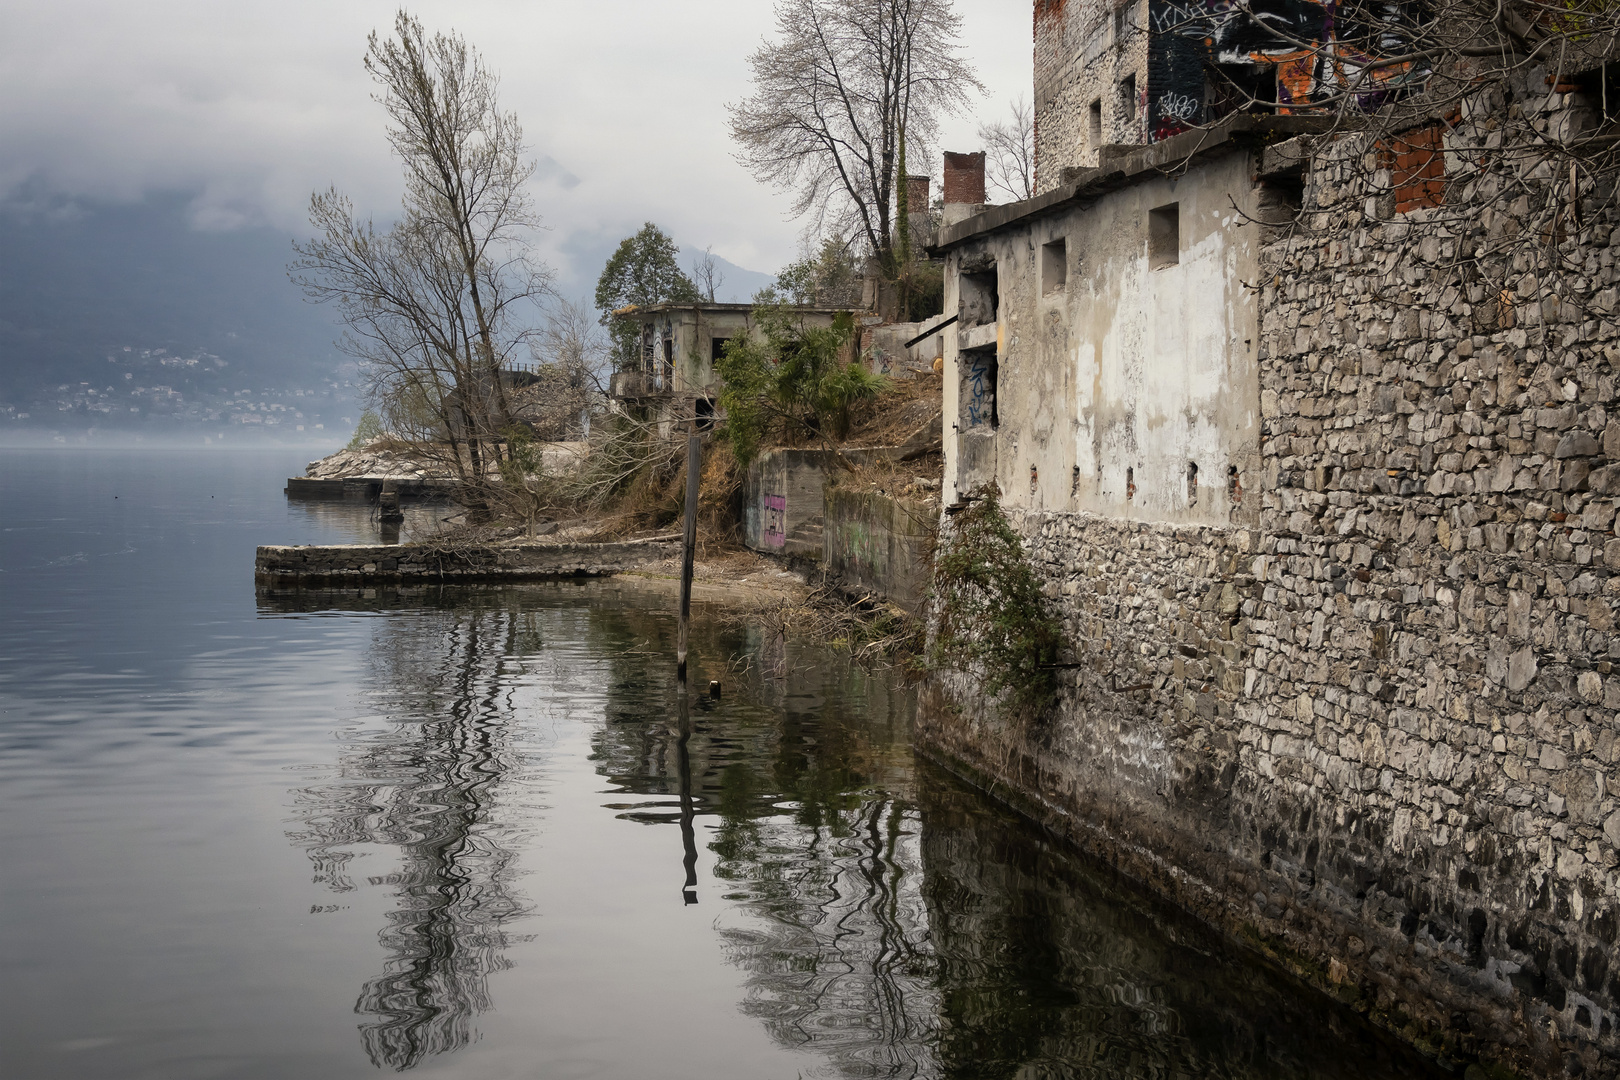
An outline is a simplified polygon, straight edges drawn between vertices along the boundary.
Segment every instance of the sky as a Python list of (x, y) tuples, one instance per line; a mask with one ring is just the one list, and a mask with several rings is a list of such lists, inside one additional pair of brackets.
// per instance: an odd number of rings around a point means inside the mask
[[(387, 220), (399, 205), (400, 173), (383, 140), (383, 114), (361, 65), (368, 33), (390, 29), (396, 5), (368, 0), (281, 0), (273, 4), (188, 0), (0, 0), (0, 202), (41, 197), (129, 202), (163, 190), (195, 193), (189, 218), (196, 229), (228, 229), (265, 224), (302, 234), (310, 191), (336, 185), (367, 212)], [(724, 107), (749, 93), (747, 56), (774, 27), (767, 0), (673, 3), (662, 0), (596, 0), (592, 2), (461, 0), (411, 6), (428, 29), (460, 31), (500, 76), (502, 107), (517, 114), (538, 167), (531, 192), (547, 226), (537, 245), (565, 282), (594, 282), (602, 248), (652, 219), (689, 249), (705, 247), (741, 267), (772, 272), (798, 255), (804, 223), (789, 218), (790, 196), (759, 183), (733, 160)], [(971, 111), (946, 122), (938, 150), (977, 150), (977, 123), (1002, 117), (1013, 98), (1031, 96), (1031, 12), (1028, 0), (956, 0), (965, 52), (989, 91)]]

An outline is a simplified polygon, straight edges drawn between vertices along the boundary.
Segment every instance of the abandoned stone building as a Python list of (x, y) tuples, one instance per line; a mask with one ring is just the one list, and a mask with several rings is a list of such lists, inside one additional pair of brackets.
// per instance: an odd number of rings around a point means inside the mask
[[(640, 325), (640, 355), (637, 367), (612, 374), (608, 397), (615, 408), (637, 410), (658, 423), (662, 436), (669, 437), (675, 423), (695, 417), (703, 424), (713, 423), (720, 385), (714, 366), (726, 342), (741, 330), (757, 336), (751, 304), (707, 303), (667, 303), (629, 307), (613, 312)], [(832, 308), (797, 307), (791, 310), (809, 326), (829, 326), (839, 310)]]
[[(1158, 123), (1174, 111), (1147, 104), (1163, 43), (1132, 39), (1135, 14), (1036, 2), (1040, 193), (1010, 206), (948, 205), (931, 250), (947, 260), (944, 425), (944, 517), (994, 484), (1065, 631), (1059, 699), (1042, 722), (1003, 716), (960, 675), (931, 680), (919, 723), (924, 740), (1004, 786), (1080, 843), (1397, 1031), (1457, 1062), (1500, 1061), (1535, 1075), (1620, 1075), (1620, 775), (1619, 541), (1614, 530), (1620, 475), (1615, 189), (1566, 172), (1535, 173), (1522, 203), (1492, 203), (1488, 177), (1448, 187), (1446, 154), (1507, 107), (1498, 97), (1392, 145), (1312, 137), (1323, 122), (1308, 115), (1230, 116), (1178, 135)], [(1512, 239), (1547, 192), (1566, 192), (1574, 211), (1539, 234), (1569, 268), (1557, 298), (1514, 276), (1503, 286), (1444, 270), (1459, 244), (1497, 242), (1515, 267)], [(1614, 122), (1590, 110), (1584, 73), (1539, 78), (1523, 94), (1542, 132)], [(1134, 74), (1140, 112), (1123, 129), (1100, 85)]]

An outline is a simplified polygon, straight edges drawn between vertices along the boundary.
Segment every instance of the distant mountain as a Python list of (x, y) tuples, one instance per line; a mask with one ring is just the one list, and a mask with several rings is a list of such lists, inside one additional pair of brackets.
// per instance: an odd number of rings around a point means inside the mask
[(122, 357), (126, 350), (164, 350), (173, 357), (205, 353), (224, 362), (215, 368), (235, 390), (311, 386), (332, 380), (343, 360), (332, 344), (337, 332), (326, 309), (306, 302), (284, 273), (291, 254), (290, 235), (268, 228), (200, 232), (186, 221), (187, 195), (168, 193), (135, 204), (0, 208), (0, 398), (22, 402), (62, 383), (105, 382), (109, 356)]
[[(286, 277), (293, 235), (267, 227), (220, 231), (196, 230), (188, 219), (189, 192), (157, 194), (132, 204), (67, 203), (27, 191), (0, 209), (0, 431), (43, 425), (60, 431), (184, 427), (262, 432), (344, 432), (358, 414), (354, 364), (332, 344), (340, 332), (328, 307), (310, 304)], [(556, 283), (561, 294), (588, 298), (617, 238), (576, 232), (567, 254), (574, 270)], [(775, 278), (715, 257), (724, 279), (716, 295), (720, 301), (745, 302)], [(683, 247), (680, 261), (688, 271), (701, 248)]]

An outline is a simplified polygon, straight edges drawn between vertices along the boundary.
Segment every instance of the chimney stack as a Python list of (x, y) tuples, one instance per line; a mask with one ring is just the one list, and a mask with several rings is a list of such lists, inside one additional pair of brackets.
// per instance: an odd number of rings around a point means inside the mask
[(930, 177), (923, 175), (907, 175), (905, 179), (908, 200), (909, 212), (914, 215), (924, 214), (929, 210)]
[(954, 203), (980, 205), (986, 203), (985, 174), (985, 153), (981, 151), (973, 153), (944, 152), (943, 192), (946, 205)]

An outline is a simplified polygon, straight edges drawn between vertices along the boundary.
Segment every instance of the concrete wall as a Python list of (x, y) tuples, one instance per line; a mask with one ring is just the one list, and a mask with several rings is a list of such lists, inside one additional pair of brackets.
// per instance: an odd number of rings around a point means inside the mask
[(447, 548), (421, 544), (262, 546), (256, 550), (255, 582), (262, 587), (343, 587), (381, 582), (429, 582), (508, 581), (611, 574), (664, 559), (679, 551), (678, 541), (634, 541), (602, 544), (553, 544), (521, 543)]
[(821, 559), (824, 548), (822, 526), (825, 511), (823, 491), (826, 479), (827, 452), (818, 450), (774, 449), (762, 453), (750, 464), (745, 485), (744, 506), (744, 542), (753, 549), (769, 553)]
[[(946, 346), (946, 502), (993, 478), (1009, 508), (1083, 510), (1117, 517), (1173, 523), (1232, 523), (1258, 510), (1254, 499), (1244, 508), (1241, 478), (1255, 474), (1259, 436), (1258, 295), (1243, 285), (1258, 277), (1260, 229), (1241, 215), (1256, 211), (1253, 155), (1239, 150), (1197, 164), (1180, 178), (1150, 177), (1085, 203), (1074, 203), (959, 246), (948, 255), (947, 303), (964, 314)], [(1156, 268), (1149, 252), (1154, 210), (1171, 206), (1177, 209), (1176, 264)], [(1000, 297), (994, 325), (970, 326), (971, 280), (994, 275)], [(984, 403), (990, 359), (994, 358), (995, 420)], [(1055, 243), (1063, 246), (1062, 285), (1056, 282)]]
[(852, 587), (875, 593), (910, 611), (920, 610), (931, 583), (931, 560), (937, 507), (933, 504), (829, 486), (825, 489), (824, 565)]

